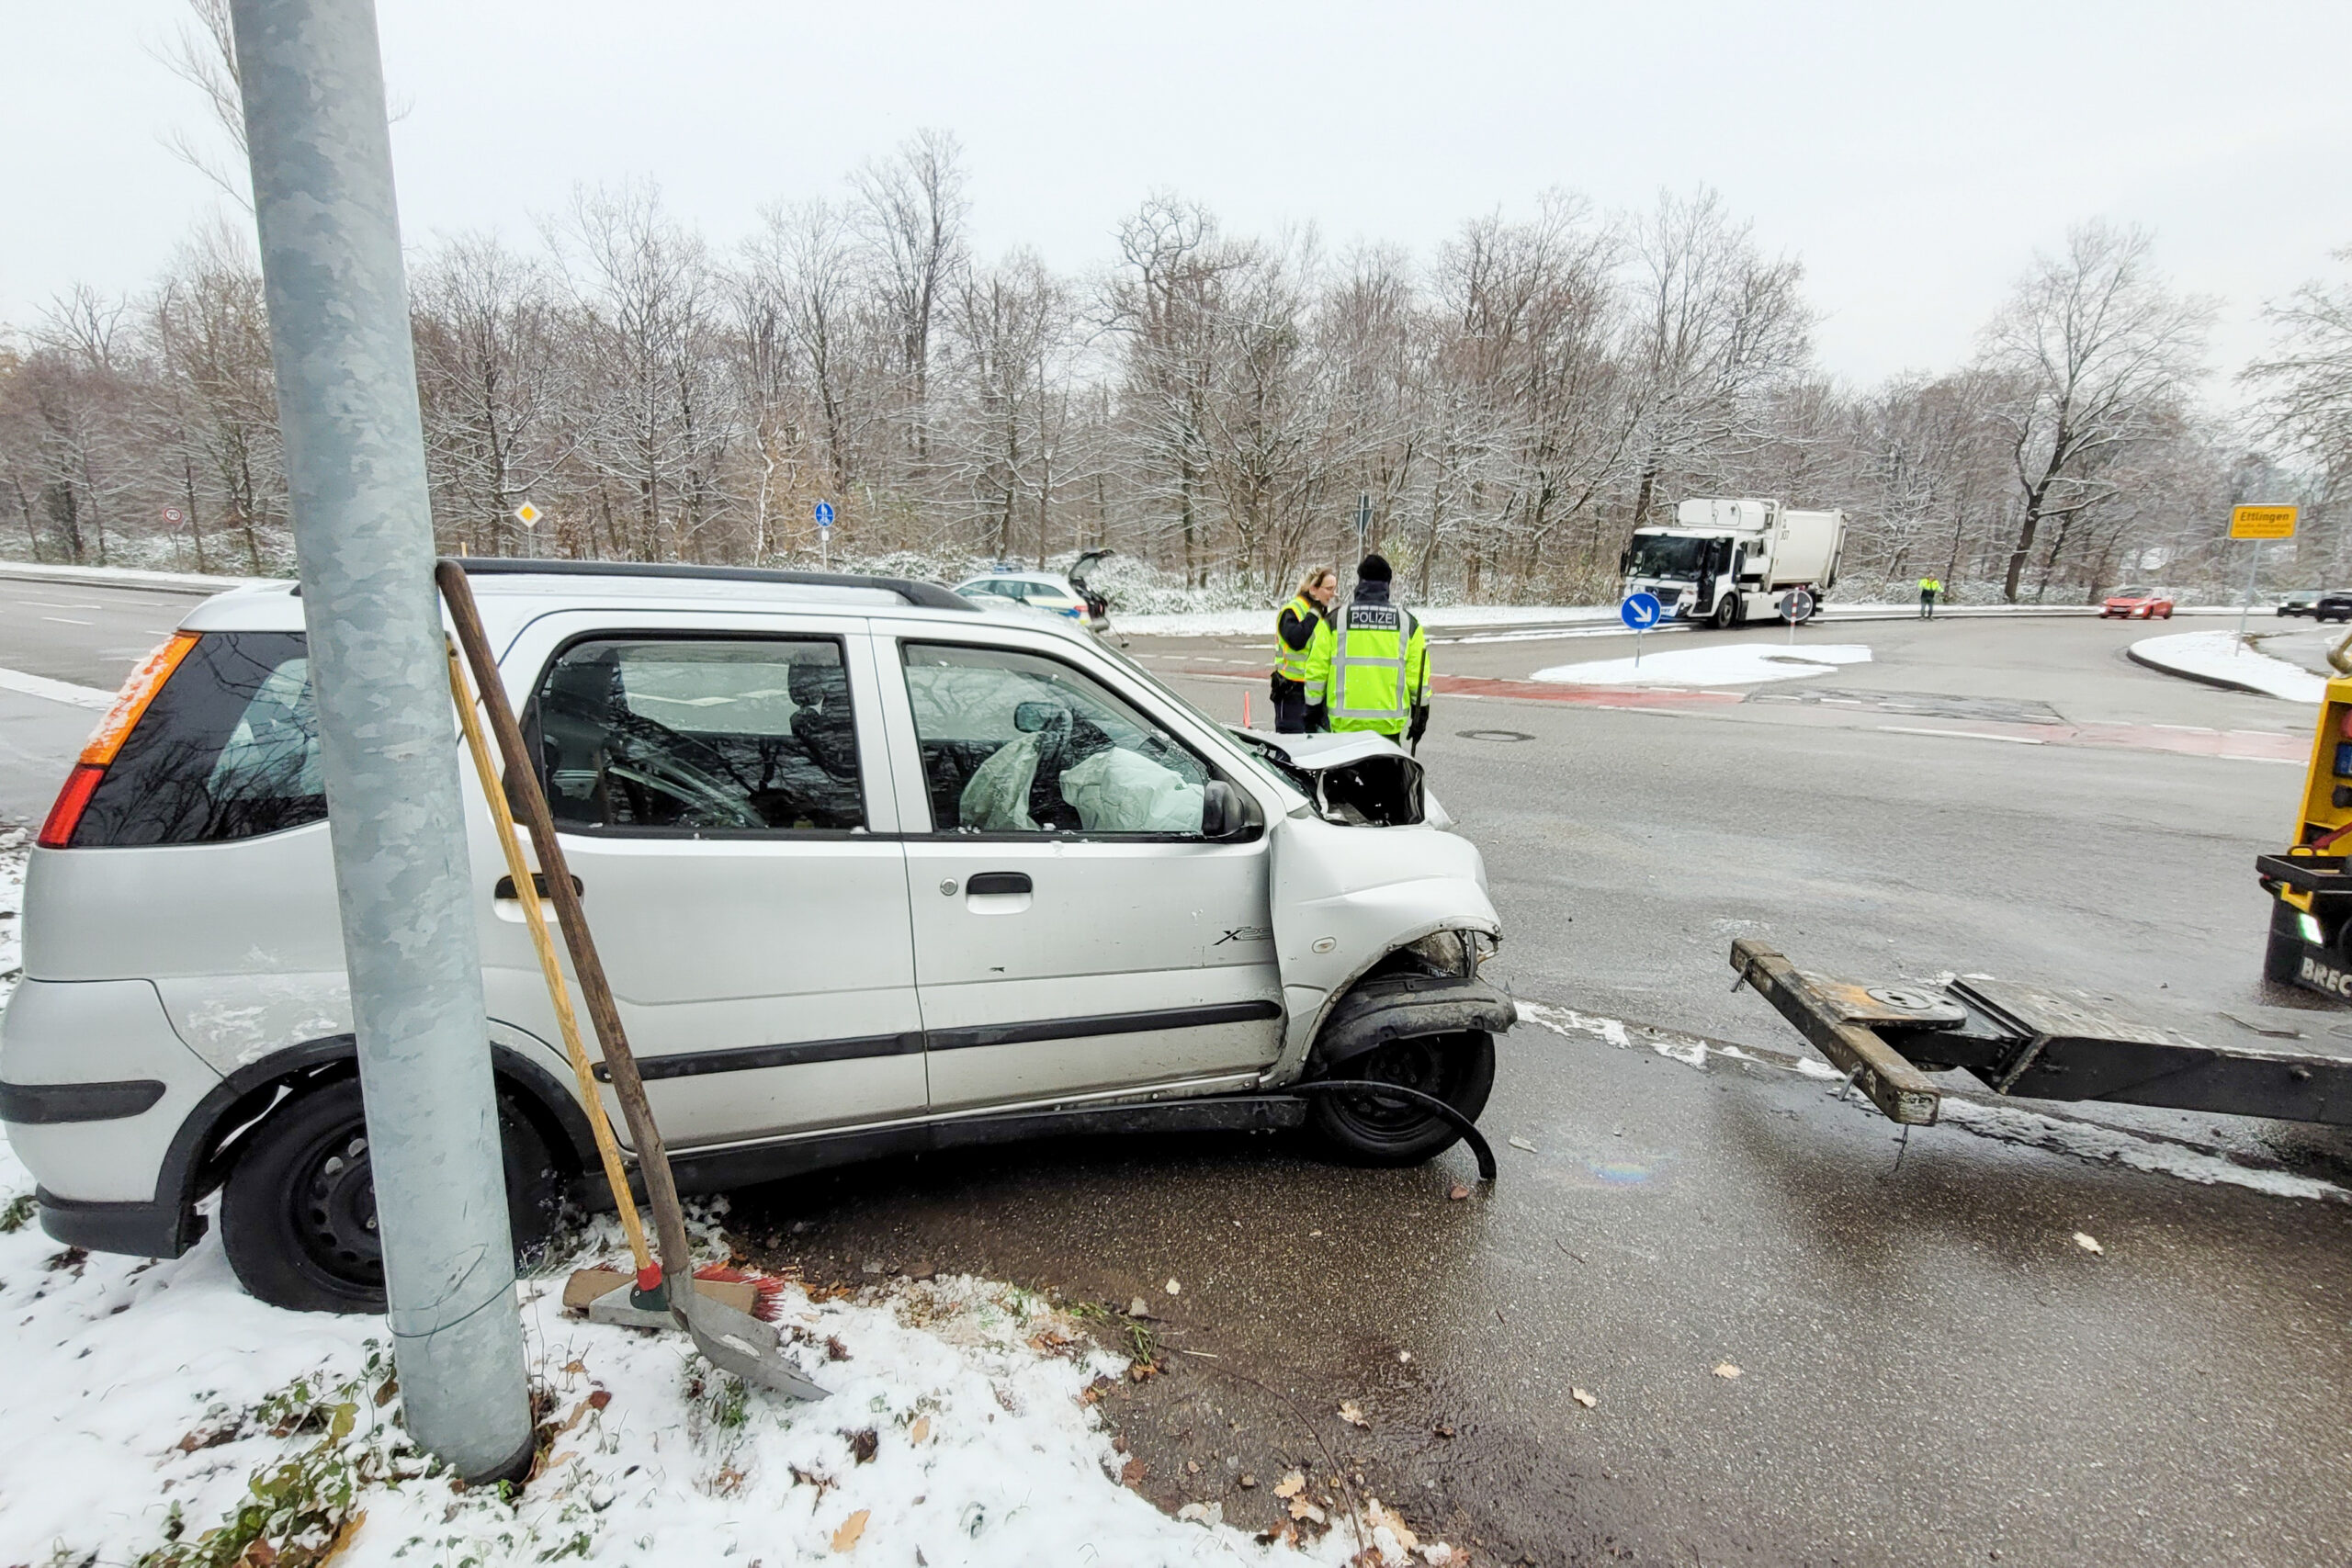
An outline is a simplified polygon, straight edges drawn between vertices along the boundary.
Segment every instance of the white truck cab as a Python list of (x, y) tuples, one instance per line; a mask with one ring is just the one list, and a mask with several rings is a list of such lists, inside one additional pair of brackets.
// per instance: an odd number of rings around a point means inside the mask
[[(466, 564), (684, 1189), (711, 1190), (881, 1155), (1065, 1132), (1306, 1127), (1343, 1158), (1386, 1164), (1430, 1158), (1482, 1111), (1512, 1002), (1477, 975), (1500, 931), (1476, 848), (1445, 828), (1413, 760), (1376, 738), (1254, 736), (1223, 728), (1075, 623), (986, 615), (939, 587), (888, 580), (671, 567), (479, 560)], [(133, 681), (74, 772), (31, 856), (25, 899), (24, 978), (0, 1023), (0, 1122), (37, 1180), (41, 1224), (61, 1241), (174, 1257), (205, 1231), (199, 1201), (218, 1190), (223, 1245), (248, 1289), (287, 1306), (371, 1310), (382, 1280), (298, 592), (266, 584), (207, 600)], [(477, 920), (517, 1235), (538, 1235), (561, 1199), (596, 1203), (603, 1185), (535, 958), (481, 797), (466, 776)], [(1311, 1093), (1317, 1079), (1394, 1087)]]
[(1724, 628), (1780, 615), (1779, 602), (1790, 589), (1804, 588), (1817, 605), (1835, 584), (1847, 529), (1842, 511), (1799, 511), (1768, 499), (1690, 499), (1678, 503), (1674, 523), (1636, 528), (1621, 563), (1626, 592), (1647, 592), (1658, 597), (1667, 616)]

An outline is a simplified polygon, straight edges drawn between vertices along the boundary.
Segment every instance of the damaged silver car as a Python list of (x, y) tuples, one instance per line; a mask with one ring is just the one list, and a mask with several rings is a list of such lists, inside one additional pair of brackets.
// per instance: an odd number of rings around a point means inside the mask
[[(1304, 1128), (1340, 1158), (1392, 1165), (1429, 1159), (1483, 1111), (1514, 1004), (1478, 974), (1500, 932), (1476, 848), (1449, 829), (1414, 761), (1378, 739), (1254, 736), (1225, 729), (1075, 626), (986, 615), (941, 588), (891, 580), (686, 568), (484, 561), (468, 567), (684, 1188), (723, 1190), (853, 1160), (1062, 1133)], [(68, 781), (30, 859), (22, 981), (0, 1026), (0, 1122), (39, 1183), (40, 1223), (63, 1242), (174, 1257), (204, 1233), (211, 1193), (229, 1260), (254, 1293), (289, 1307), (375, 1310), (383, 1286), (307, 672), (302, 601), (287, 586), (255, 586), (206, 601), (136, 676)], [(478, 796), (468, 808), (484, 975), (517, 1234), (530, 1235), (565, 1197), (594, 1203), (603, 1186), (517, 901)]]

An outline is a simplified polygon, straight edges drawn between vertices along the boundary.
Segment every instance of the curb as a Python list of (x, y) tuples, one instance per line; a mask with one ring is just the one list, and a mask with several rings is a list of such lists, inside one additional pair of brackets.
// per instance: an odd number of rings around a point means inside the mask
[(0, 579), (27, 581), (81, 583), (94, 586), (142, 589), (147, 591), (209, 596), (260, 582), (277, 581), (243, 576), (232, 577), (149, 570), (141, 569), (85, 567), (0, 560)]
[(2124, 653), (2131, 661), (2157, 672), (2219, 689), (2239, 692), (2282, 701), (2295, 701), (2262, 688), (2224, 677), (2175, 667), (2142, 654), (2136, 645), (2127, 645)]

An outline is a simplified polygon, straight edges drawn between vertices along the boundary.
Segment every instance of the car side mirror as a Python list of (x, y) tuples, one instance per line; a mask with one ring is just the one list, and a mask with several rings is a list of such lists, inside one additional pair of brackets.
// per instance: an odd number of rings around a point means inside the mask
[(1231, 842), (1248, 840), (1263, 823), (1253, 799), (1223, 779), (1213, 779), (1204, 786), (1202, 835), (1210, 841)]

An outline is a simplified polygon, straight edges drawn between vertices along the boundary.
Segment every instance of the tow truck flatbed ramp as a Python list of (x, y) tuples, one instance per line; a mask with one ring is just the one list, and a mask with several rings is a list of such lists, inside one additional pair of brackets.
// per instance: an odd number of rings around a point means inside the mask
[(2114, 1102), (2352, 1126), (2352, 1057), (2258, 1047), (2218, 1047), (2111, 1010), (2093, 998), (1987, 979), (1955, 980), (1939, 990), (1912, 983), (1873, 987), (1799, 971), (1782, 954), (1749, 938), (1733, 944), (1730, 964), (1891, 1120), (1926, 1125), (1937, 1120), (1944, 1089), (1927, 1074), (1963, 1068), (1998, 1094), (2048, 1100)]

